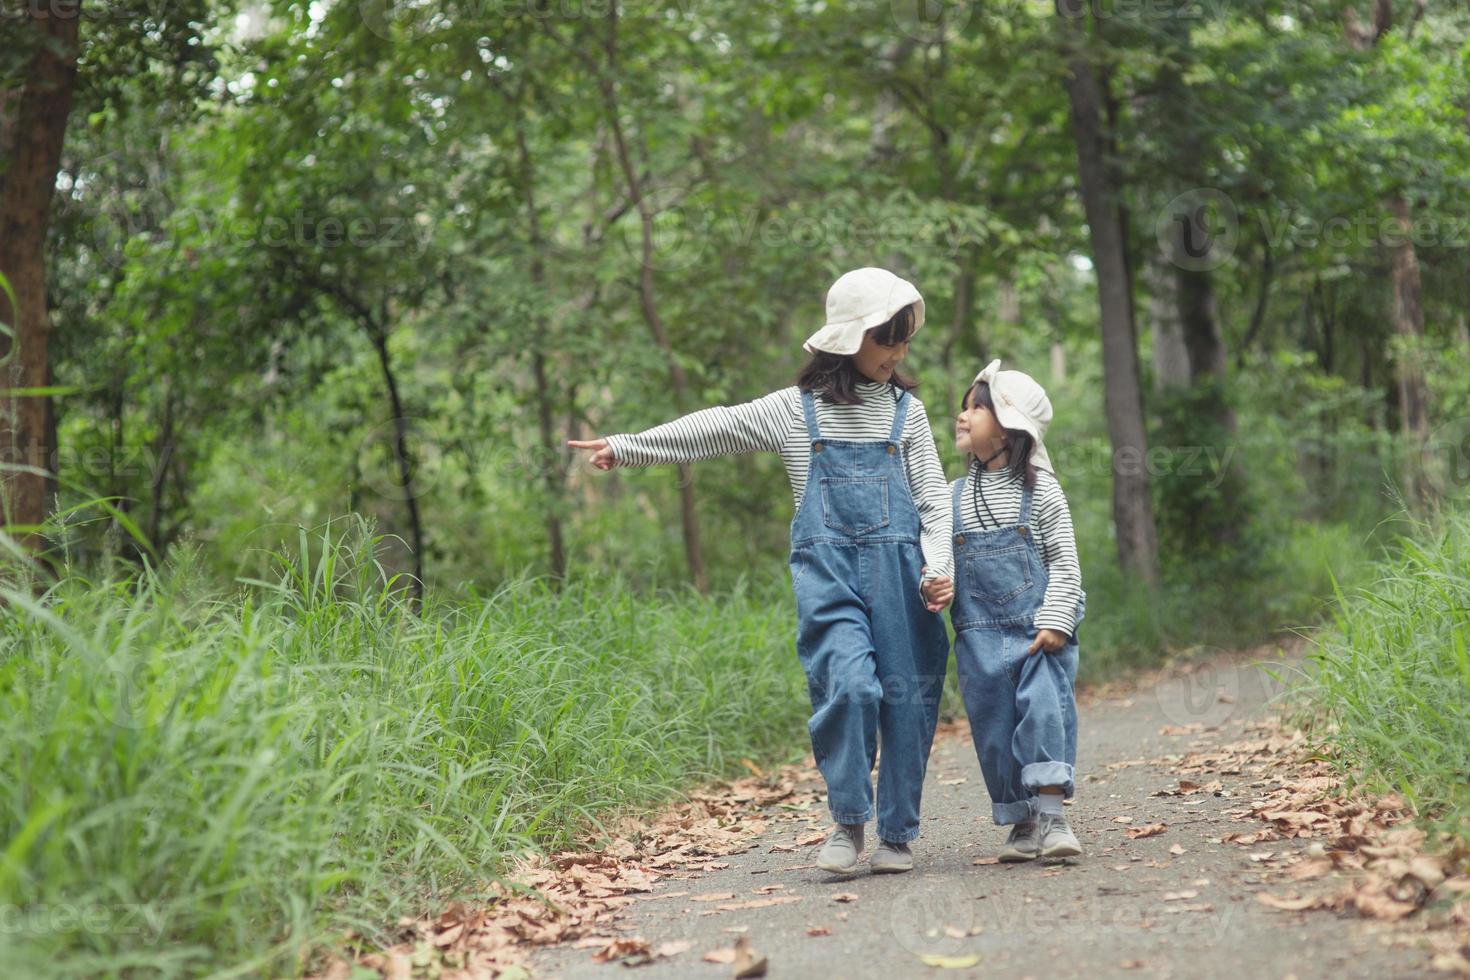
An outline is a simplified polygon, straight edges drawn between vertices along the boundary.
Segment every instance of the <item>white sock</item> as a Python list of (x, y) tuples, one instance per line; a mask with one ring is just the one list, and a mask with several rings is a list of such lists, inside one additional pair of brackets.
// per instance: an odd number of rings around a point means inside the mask
[(1037, 808), (1039, 814), (1051, 814), (1059, 816), (1063, 813), (1063, 794), (1057, 793), (1043, 793), (1037, 793)]

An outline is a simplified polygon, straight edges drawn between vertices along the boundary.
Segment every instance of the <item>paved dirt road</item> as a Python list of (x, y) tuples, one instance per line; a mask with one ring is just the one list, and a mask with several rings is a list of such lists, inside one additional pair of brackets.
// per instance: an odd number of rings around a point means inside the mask
[[(1239, 740), (1282, 686), (1249, 660), (1223, 655), (1191, 673), (1154, 682), (1123, 696), (1083, 704), (1080, 723), (1079, 793), (1067, 811), (1086, 853), (1069, 864), (974, 864), (995, 856), (1004, 834), (990, 822), (987, 798), (968, 736), (951, 732), (937, 741), (928, 774), (923, 835), (915, 844), (918, 869), (905, 875), (833, 879), (811, 866), (816, 846), (772, 852), (795, 837), (792, 824), (773, 823), (750, 851), (729, 858), (729, 869), (665, 882), (627, 911), (628, 932), (658, 944), (689, 940), (689, 950), (636, 969), (640, 977), (729, 977), (732, 967), (702, 961), (704, 952), (731, 945), (742, 926), (753, 947), (769, 959), (769, 977), (1097, 977), (1396, 977), (1430, 975), (1426, 953), (1386, 944), (1382, 926), (1355, 917), (1277, 911), (1256, 902), (1256, 892), (1285, 890), (1249, 858), (1250, 851), (1306, 849), (1310, 841), (1292, 840), (1249, 848), (1209, 840), (1249, 826), (1226, 815), (1275, 782), (1270, 771), (1221, 777), (1226, 795), (1150, 796), (1176, 785), (1179, 777), (1161, 757)], [(536, 976), (609, 977), (628, 974), (624, 967), (594, 963), (588, 950), (543, 949), (533, 961)], [(740, 900), (760, 899), (759, 888), (780, 885), (768, 894), (800, 896), (794, 903), (759, 909), (717, 912), (712, 904), (689, 901), (698, 894), (734, 892)], [(922, 954), (980, 957), (973, 967), (954, 969), (924, 965)], [(1164, 821), (1168, 829), (1160, 835), (1131, 840), (1119, 816), (1136, 825)], [(814, 926), (830, 930), (826, 936), (807, 935)]]

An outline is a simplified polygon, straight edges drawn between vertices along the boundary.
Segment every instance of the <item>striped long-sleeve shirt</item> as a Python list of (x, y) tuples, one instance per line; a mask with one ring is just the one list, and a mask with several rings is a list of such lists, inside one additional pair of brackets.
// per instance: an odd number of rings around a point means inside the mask
[[(1034, 619), (1036, 629), (1051, 629), (1072, 635), (1076, 628), (1078, 606), (1084, 596), (1072, 522), (1066, 498), (1055, 476), (1044, 470), (1037, 470), (1028, 527), (1049, 575), (1043, 602)], [(980, 531), (1019, 523), (1023, 483), (1006, 469), (983, 471), (973, 462), (963, 482), (960, 498), (960, 527), (956, 533)], [(974, 481), (979, 474), (983, 499), (976, 494)]]
[[(701, 459), (759, 451), (779, 452), (787, 472), (796, 506), (801, 503), (807, 481), (810, 449), (799, 389), (795, 385), (742, 404), (703, 409), (639, 433), (608, 436), (618, 466), (642, 466), (696, 461)], [(920, 518), (922, 552), (931, 578), (953, 576), (951, 498), (923, 403), (911, 396), (901, 438), (901, 451), (910, 490)], [(885, 440), (890, 436), (899, 389), (883, 382), (860, 382), (856, 389), (862, 404), (838, 405), (815, 399), (818, 428), (824, 437), (840, 440)]]

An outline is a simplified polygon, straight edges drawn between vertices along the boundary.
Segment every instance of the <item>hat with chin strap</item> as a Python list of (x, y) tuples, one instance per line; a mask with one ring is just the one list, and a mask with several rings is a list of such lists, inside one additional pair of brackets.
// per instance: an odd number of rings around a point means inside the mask
[(1043, 441), (1043, 436), (1053, 416), (1053, 408), (1044, 388), (1029, 375), (1016, 370), (1001, 370), (1001, 361), (995, 358), (976, 377), (972, 385), (984, 382), (988, 383), (996, 418), (1002, 427), (1029, 433), (1036, 440), (1031, 462), (1038, 468), (1056, 475)]
[(913, 284), (882, 268), (866, 267), (845, 273), (833, 284), (826, 296), (826, 324), (806, 340), (803, 346), (809, 352), (824, 352), (850, 356), (859, 350), (864, 332), (886, 322), (906, 306), (915, 305), (914, 333), (924, 323), (925, 308), (923, 298)]

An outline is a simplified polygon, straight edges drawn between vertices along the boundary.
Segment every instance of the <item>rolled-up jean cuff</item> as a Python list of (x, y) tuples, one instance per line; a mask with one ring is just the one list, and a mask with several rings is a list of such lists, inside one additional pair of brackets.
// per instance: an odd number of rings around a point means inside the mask
[(992, 812), (994, 823), (998, 825), (1007, 825), (1019, 823), (1031, 819), (1034, 814), (1034, 806), (1030, 799), (1006, 803), (992, 803)]
[(1064, 797), (1069, 798), (1074, 795), (1074, 767), (1064, 762), (1050, 761), (1030, 764), (1023, 767), (1021, 773), (1021, 783), (1026, 790), (1035, 791), (1042, 787), (1053, 786), (1062, 786)]
[(910, 830), (891, 834), (887, 832), (880, 825), (878, 832), (880, 839), (887, 842), (896, 844), (907, 843), (916, 839), (920, 833), (920, 829), (916, 827)]
[(846, 825), (857, 825), (864, 824), (873, 818), (872, 810), (863, 811), (843, 812), (832, 809), (830, 813), (835, 823)]

